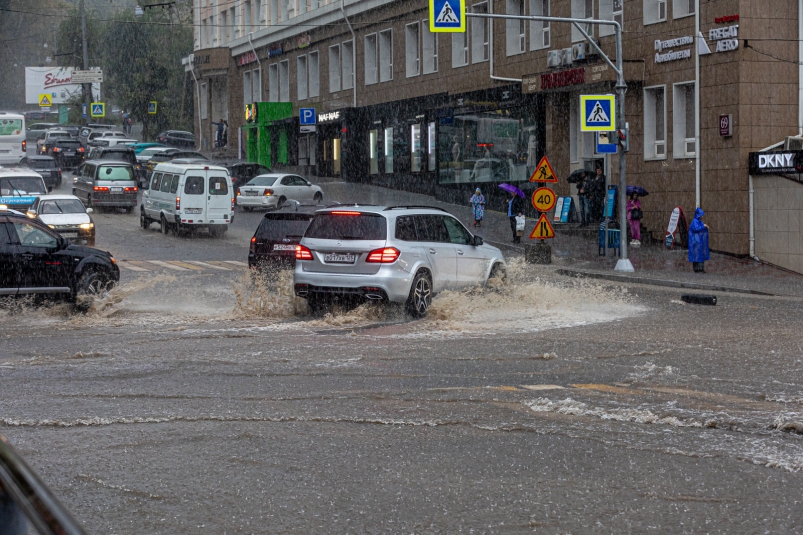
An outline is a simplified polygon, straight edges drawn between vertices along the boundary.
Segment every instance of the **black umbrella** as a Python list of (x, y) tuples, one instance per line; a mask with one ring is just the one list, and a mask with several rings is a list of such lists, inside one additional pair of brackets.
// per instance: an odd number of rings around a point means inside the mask
[(572, 172), (567, 178), (567, 182), (571, 184), (576, 183), (585, 178), (585, 175), (589, 172), (583, 169), (579, 169)]
[(627, 186), (626, 190), (626, 194), (629, 196), (633, 194), (633, 193), (637, 193), (640, 197), (643, 197), (649, 195), (648, 191), (643, 188), (644, 187), (638, 186)]

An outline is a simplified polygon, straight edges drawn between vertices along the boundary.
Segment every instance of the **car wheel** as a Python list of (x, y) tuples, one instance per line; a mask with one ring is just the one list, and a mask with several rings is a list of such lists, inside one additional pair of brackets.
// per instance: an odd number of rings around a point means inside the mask
[(287, 200), (285, 196), (280, 196), (277, 203), (277, 208), (280, 208), (286, 201)]
[(169, 232), (169, 226), (167, 221), (164, 215), (162, 215), (160, 219), (160, 230), (163, 235), (167, 235)]
[(492, 268), (487, 282), (485, 283), (494, 286), (503, 286), (507, 284), (507, 275), (505, 267), (500, 263), (496, 263)]
[(250, 212), (254, 209), (251, 207), (242, 207), (243, 211), (246, 212)]
[(406, 305), (406, 311), (409, 316), (416, 318), (422, 318), (426, 316), (432, 301), (432, 283), (430, 275), (423, 271), (419, 271), (413, 280), (410, 293)]
[(123, 207), (123, 212), (127, 214), (131, 212), (133, 207)]
[(150, 218), (147, 217), (143, 209), (140, 214), (140, 225), (143, 230), (147, 230), (150, 226), (151, 222)]
[(89, 271), (81, 276), (77, 284), (75, 292), (75, 308), (81, 311), (88, 311), (91, 307), (94, 301), (103, 297), (110, 287), (110, 282), (108, 277), (103, 273), (96, 271)]
[(321, 203), (323, 199), (323, 196), (321, 192), (316, 192), (313, 200), (317, 203)]

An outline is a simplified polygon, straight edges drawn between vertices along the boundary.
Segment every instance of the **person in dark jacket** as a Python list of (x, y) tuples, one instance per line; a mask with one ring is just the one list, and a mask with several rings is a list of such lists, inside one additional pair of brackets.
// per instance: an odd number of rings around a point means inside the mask
[(694, 272), (705, 273), (704, 266), (704, 262), (710, 259), (709, 238), (709, 228), (707, 224), (703, 223), (701, 219), (704, 215), (704, 211), (699, 206), (695, 212), (694, 218), (689, 226), (688, 241), (688, 261), (692, 263)]
[(590, 184), (588, 172), (584, 171), (581, 179), (576, 184), (578, 195), (578, 199), (581, 222), (580, 227), (588, 226), (591, 222), (591, 193), (589, 188)]
[(591, 177), (589, 181), (589, 189), (591, 197), (591, 220), (594, 222), (600, 222), (603, 218), (606, 190), (606, 178), (600, 167), (597, 167), (594, 176)]
[(523, 210), (521, 201), (515, 193), (509, 193), (510, 196), (507, 201), (507, 211), (510, 222), (512, 233), (512, 243), (520, 243), (520, 238), (517, 234), (517, 226), (516, 215)]

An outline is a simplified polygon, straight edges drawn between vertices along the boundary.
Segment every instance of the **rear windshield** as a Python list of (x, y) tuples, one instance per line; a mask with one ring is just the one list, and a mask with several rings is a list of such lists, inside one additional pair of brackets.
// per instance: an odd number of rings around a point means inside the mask
[(257, 176), (249, 181), (246, 185), (253, 186), (270, 186), (274, 185), (275, 180), (276, 181), (277, 177)]
[(68, 139), (61, 139), (57, 141), (56, 146), (64, 148), (77, 148), (81, 146), (80, 142), (78, 140)]
[(28, 167), (35, 169), (48, 169), (56, 167), (53, 160), (28, 160)]
[(0, 178), (0, 195), (5, 196), (21, 196), (37, 194), (46, 194), (46, 189), (43, 180), (39, 177), (10, 177), (6, 178)]
[(0, 136), (19, 136), (22, 132), (22, 119), (2, 119), (0, 122)]
[(162, 148), (147, 148), (140, 152), (138, 156), (151, 156), (157, 153), (163, 152), (165, 150)]
[(52, 139), (67, 138), (71, 137), (69, 133), (70, 132), (50, 132), (48, 136), (48, 137)]
[(318, 239), (359, 240), (385, 240), (387, 235), (387, 226), (386, 219), (382, 216), (377, 214), (363, 213), (359, 215), (340, 215), (335, 212), (321, 213), (315, 215), (304, 237)]
[(40, 206), (39, 211), (40, 215), (55, 214), (62, 214), (85, 213), (85, 208), (82, 202), (77, 199), (58, 199), (60, 200), (43, 201)]
[(229, 192), (226, 177), (214, 176), (209, 177), (209, 191), (210, 195), (227, 195)]
[(133, 175), (132, 168), (125, 166), (116, 166), (102, 165), (97, 172), (97, 179), (102, 180), (117, 181), (134, 180)]
[(97, 159), (118, 160), (126, 161), (134, 164), (136, 159), (132, 152), (126, 151), (104, 151), (97, 155)]
[(196, 176), (191, 176), (186, 179), (185, 183), (184, 194), (195, 194), (199, 195), (204, 194), (204, 178)]
[(312, 214), (271, 214), (270, 216), (263, 219), (257, 231), (257, 238), (261, 240), (276, 241), (280, 241), (286, 238), (292, 240), (300, 241), (304, 234), (312, 218)]

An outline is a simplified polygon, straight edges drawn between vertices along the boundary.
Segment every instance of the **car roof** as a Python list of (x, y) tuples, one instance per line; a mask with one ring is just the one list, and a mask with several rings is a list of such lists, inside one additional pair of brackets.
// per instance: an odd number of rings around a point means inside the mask
[[(197, 163), (193, 162), (183, 163), (182, 162), (176, 163), (173, 161), (169, 161), (161, 163), (156, 166), (161, 171), (175, 167), (185, 169), (200, 169), (204, 170), (206, 169), (213, 170), (228, 171), (225, 167), (208, 162), (203, 162)], [(155, 167), (153, 171), (157, 171)]]
[(103, 165), (118, 164), (127, 166), (132, 167), (132, 163), (121, 160), (104, 159), (102, 160), (92, 159), (85, 162), (86, 163), (92, 163), (98, 165)]
[(34, 176), (42, 178), (40, 174), (35, 171), (31, 170), (27, 168), (19, 168), (15, 167), (11, 168), (4, 168), (0, 167), (0, 177), (7, 177)]
[(69, 131), (64, 130), (60, 129), (49, 129), (48, 128), (47, 133), (56, 134), (61, 134), (59, 133), (68, 134), (69, 136)]
[(38, 195), (37, 198), (41, 200), (76, 200), (80, 201), (77, 196), (66, 194), (52, 194), (48, 195)]
[(47, 155), (32, 155), (30, 156), (26, 156), (25, 159), (29, 161), (54, 161), (54, 157)]
[(289, 204), (284, 204), (281, 208), (270, 210), (266, 213), (264, 217), (270, 219), (270, 216), (280, 214), (296, 214), (294, 213), (313, 215), (319, 210), (327, 208), (335, 208), (330, 204), (304, 204), (296, 201)]
[(384, 206), (362, 205), (355, 204), (353, 205), (346, 205), (330, 206), (317, 212), (346, 211), (387, 215), (394, 215), (433, 214), (443, 215), (451, 213), (441, 208), (429, 206)]

